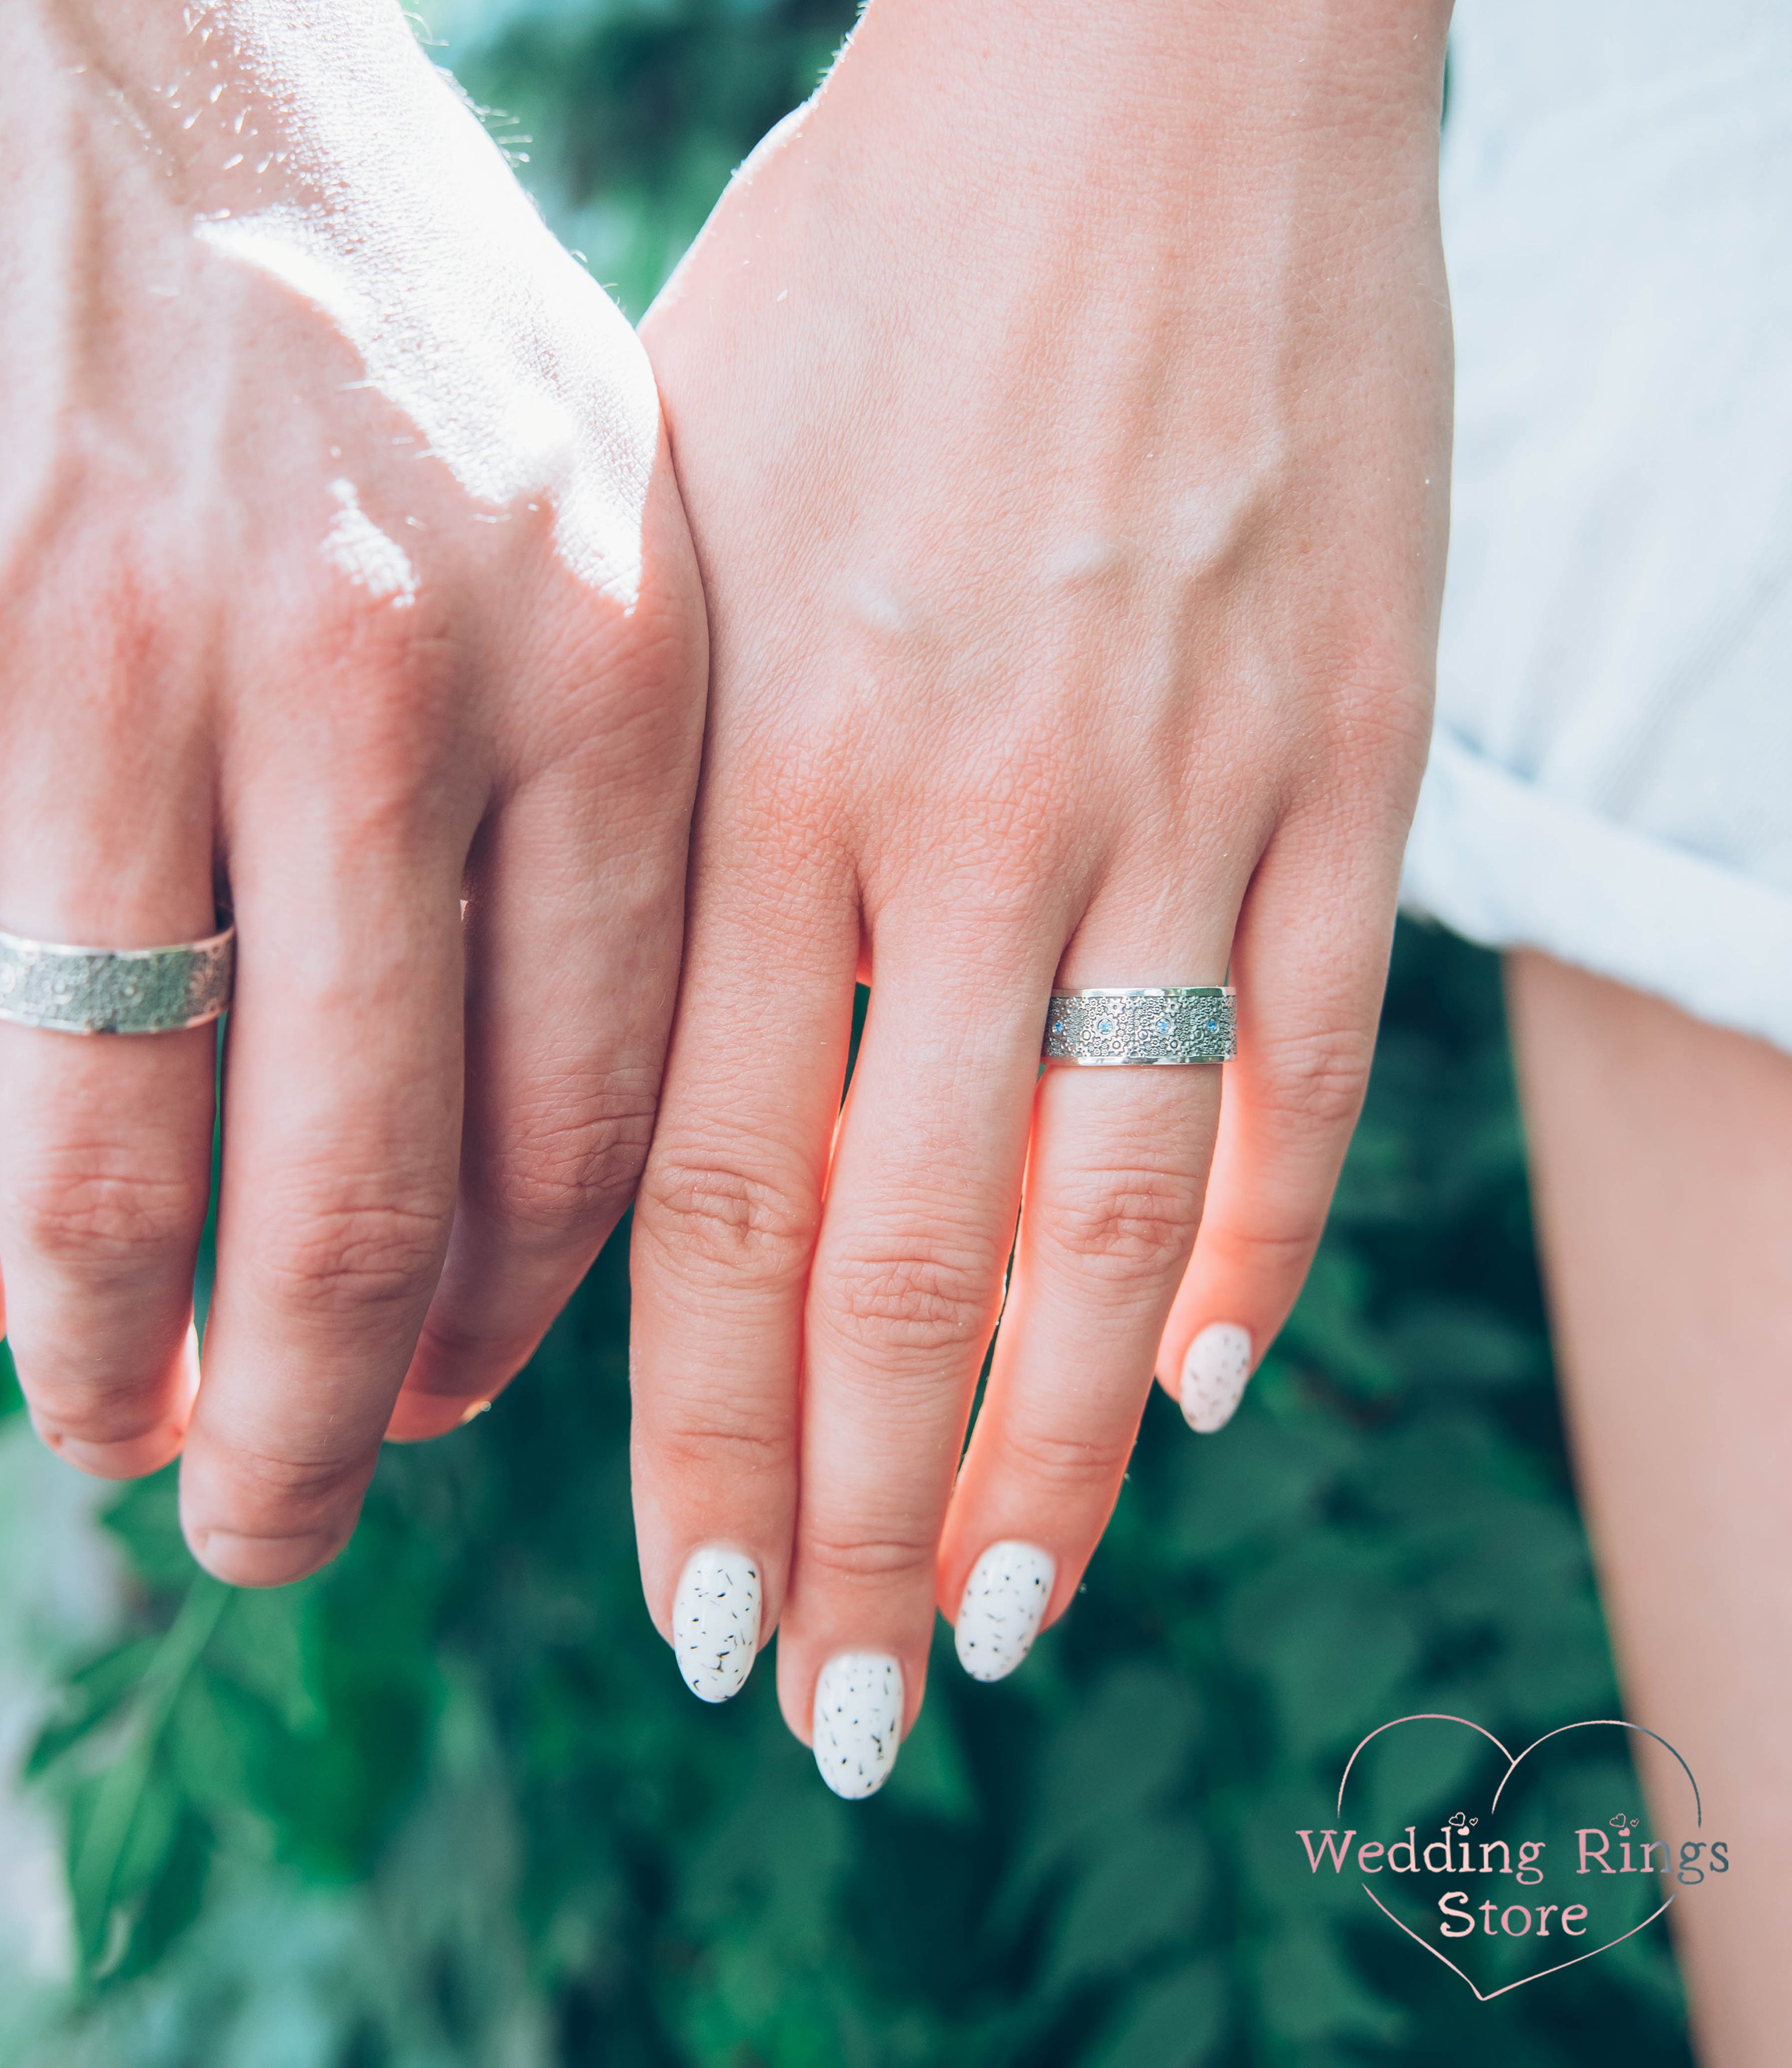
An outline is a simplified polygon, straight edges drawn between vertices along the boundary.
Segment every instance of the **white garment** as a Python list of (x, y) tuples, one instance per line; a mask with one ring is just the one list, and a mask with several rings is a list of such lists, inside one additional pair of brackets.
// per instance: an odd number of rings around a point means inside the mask
[(1453, 35), (1442, 196), (1459, 358), (1452, 542), (1443, 622), (1437, 731), (1407, 861), (1406, 902), (1489, 946), (1529, 946), (1673, 1001), (1696, 1016), (1792, 1048), (1792, 5), (1757, 0), (1463, 0)]

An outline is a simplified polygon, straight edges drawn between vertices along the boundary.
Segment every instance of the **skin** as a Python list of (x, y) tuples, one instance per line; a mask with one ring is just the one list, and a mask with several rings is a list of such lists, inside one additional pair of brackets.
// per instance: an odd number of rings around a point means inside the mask
[[(749, 161), (646, 324), (711, 609), (712, 688), (679, 1008), (633, 1237), (636, 1513), (648, 1602), (664, 1631), (682, 1564), (699, 1544), (734, 1544), (759, 1564), (786, 1719), (807, 1740), (817, 1672), (843, 1650), (894, 1655), (914, 1720), (936, 1599), (952, 1615), (975, 1557), (999, 1538), (1041, 1545), (1057, 1562), (1049, 1615), (1069, 1604), (1115, 1497), (1155, 1369), (1172, 1383), (1198, 1329), (1224, 1320), (1269, 1342), (1304, 1276), (1359, 1103), (1384, 973), (1400, 850), (1423, 757), (1445, 526), (1451, 345), (1434, 202), (1444, 6), (1238, 6), (874, 0), (827, 85)], [(1037, 1073), (1053, 985), (1216, 982), (1239, 985), (1240, 1058), (1224, 1075), (1193, 1069)], [(997, 1319), (1019, 1215), (1018, 1245), (986, 1402), (960, 1471), (971, 1391)], [(855, 975), (873, 987), (851, 1097), (839, 1112)]]
[[(1444, 540), (1450, 350), (1433, 194), (1444, 9), (1411, 1), (1273, 10), (1146, 0), (1096, 24), (1082, 8), (877, 0), (825, 90), (739, 180), (651, 322), (718, 638), (678, 1044), (636, 1235), (638, 1505), (649, 1596), (665, 1627), (678, 1569), (698, 1541), (745, 1545), (764, 1571), (787, 1712), (804, 1736), (817, 1671), (843, 1647), (894, 1653), (914, 1715), (932, 1611), (999, 1537), (1049, 1549), (1061, 1612), (1108, 1515), (1150, 1382), (1213, 1319), (1272, 1337), (1311, 1256), (1367, 1069), (1403, 837), (1422, 762)], [(7, 174), (25, 269), (3, 345), (34, 428), (2, 534), (18, 633), (8, 659), (0, 906), (14, 931), (128, 946), (202, 932), (227, 894), (242, 938), (230, 1043), (218, 1284), (200, 1385), (186, 1323), (212, 1118), (208, 1037), (94, 1045), (6, 1028), (0, 1244), (21, 1375), (46, 1439), (92, 1470), (150, 1470), (184, 1444), (183, 1515), (202, 1561), (248, 1583), (296, 1577), (344, 1541), (379, 1439), (453, 1427), (517, 1368), (613, 1221), (640, 1164), (670, 999), (704, 658), (703, 621), (646, 368), (610, 308), (551, 246), (483, 136), (377, 0), (235, 0), (193, 19), (95, 0), (42, 0), (7, 18), (7, 88), (62, 145)], [(1220, 979), (1242, 988), (1240, 1062), (1216, 1072), (1037, 1075), (1050, 985)], [(952, 1496), (971, 1387), (1000, 1305), (1024, 1174), (1028, 1197), (986, 1414)], [(836, 1127), (854, 972), (876, 983), (854, 1099)], [(76, 698), (105, 751), (70, 752)]]
[[(1792, 1932), (1792, 1903), (1778, 1869), (1792, 1845), (1792, 1762), (1784, 1724), (1783, 1677), (1792, 1632), (1785, 1580), (1792, 1553), (1783, 1462), (1792, 1447), (1792, 1059), (1762, 1043), (1694, 1020), (1673, 1007), (1537, 955), (1521, 955), (1508, 964), (1511, 1016), (1530, 1142), (1534, 1195), (1570, 1428), (1629, 1715), (1676, 1744), (1696, 1773), (1704, 1801), (1703, 1837), (1729, 1842), (1732, 1871), (1677, 1890), (1671, 1918), (1689, 1989), (1699, 2058), (1707, 2068), (1768, 2068), (1782, 2060), (1791, 2001), (1783, 1952)], [(1689, 1838), (1682, 1777), (1643, 1761), (1663, 1834)]]
[(701, 734), (707, 638), (700, 595), (646, 361), (622, 318), (549, 238), (474, 118), (381, 0), (230, 0), (200, 10), (110, 0), (15, 0), (0, 17), (0, 107), (9, 132), (35, 140), (0, 173), (0, 385), (9, 396), (8, 464), (0, 483), (0, 577), (8, 635), (0, 666), (0, 925), (51, 942), (152, 946), (209, 933), (218, 902), (234, 908), (240, 966), (226, 1047), (216, 1285), (201, 1384), (189, 1321), (214, 1131), (214, 1032), (96, 1041), (0, 1025), (0, 1252), (10, 1345), (38, 1431), (71, 1463), (112, 1476), (152, 1471), (182, 1449), (181, 1514), (193, 1552), (214, 1573), (250, 1585), (291, 1580), (332, 1556), (351, 1530), (382, 1433), (424, 1435), (451, 1426), (518, 1369), (621, 1211), (646, 1154), (680, 949), (686, 826)]

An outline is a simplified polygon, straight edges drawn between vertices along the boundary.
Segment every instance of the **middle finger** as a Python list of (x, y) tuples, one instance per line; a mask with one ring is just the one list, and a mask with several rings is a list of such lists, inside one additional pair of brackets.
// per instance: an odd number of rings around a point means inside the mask
[(883, 1782), (906, 1726), (918, 1710), (933, 1619), (938, 1544), (979, 1369), (995, 1325), (1016, 1213), (1053, 945), (995, 945), (981, 928), (958, 938), (913, 916), (885, 914), (874, 938), (875, 981), (857, 1067), (838, 1137), (805, 1317), (800, 1505), (791, 1587), (778, 1649), (780, 1696), (793, 1730), (813, 1739), (823, 1777), (841, 1794), (868, 1795)]

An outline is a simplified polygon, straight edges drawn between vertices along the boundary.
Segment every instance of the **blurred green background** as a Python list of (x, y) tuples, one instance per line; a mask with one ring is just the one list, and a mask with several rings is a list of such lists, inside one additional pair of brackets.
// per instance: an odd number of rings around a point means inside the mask
[[(443, 1443), (385, 1456), (353, 1546), (316, 1581), (275, 1594), (234, 1595), (196, 1573), (178, 1538), (171, 1475), (124, 1491), (91, 1488), (37, 1451), (16, 1412), (0, 1429), (0, 1755), (21, 1772), (0, 1810), (0, 2058), (23, 2068), (795, 2068), (946, 2063), (1170, 2068), (1225, 2064), (1687, 2064), (1678, 1981), (1660, 1927), (1549, 1982), (1482, 2006), (1437, 1964), (1307, 1874), (1290, 1834), (1325, 1821), (1341, 1760), (1366, 1729), (1403, 1712), (1456, 1711), (1517, 1743), (1617, 1703), (1558, 1421), (1495, 963), (1442, 934), (1404, 926), (1369, 1102), (1309, 1291), (1230, 1431), (1198, 1441), (1155, 1399), (1118, 1512), (1076, 1606), (1012, 1683), (972, 1685), (941, 1643), (924, 1714), (882, 1796), (863, 1806), (837, 1802), (778, 1719), (768, 1671), (720, 1712), (691, 1700), (640, 1602), (628, 1512), (624, 1238), (617, 1238), (527, 1374), (486, 1418)], [(564, 238), (637, 315), (751, 142), (812, 88), (852, 18), (837, 0), (457, 0), (426, 24)]]

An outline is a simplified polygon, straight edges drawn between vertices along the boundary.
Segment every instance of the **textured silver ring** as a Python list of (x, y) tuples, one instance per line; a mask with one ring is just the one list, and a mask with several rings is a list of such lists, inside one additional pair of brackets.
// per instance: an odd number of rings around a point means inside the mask
[(1052, 994), (1042, 1050), (1044, 1060), (1087, 1065), (1175, 1065), (1224, 1063), (1236, 1055), (1235, 990), (1224, 987), (1094, 988)]
[(216, 1020), (230, 1003), (234, 968), (235, 927), (229, 926), (209, 938), (149, 949), (110, 950), (43, 942), (0, 931), (0, 1020), (76, 1034), (151, 1034), (185, 1029)]

